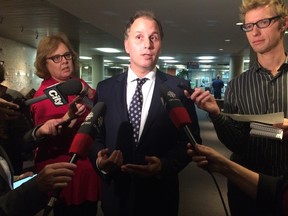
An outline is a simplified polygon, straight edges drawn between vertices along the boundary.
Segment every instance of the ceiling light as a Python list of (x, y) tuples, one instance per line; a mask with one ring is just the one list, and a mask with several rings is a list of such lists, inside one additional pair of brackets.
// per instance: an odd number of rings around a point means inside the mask
[(116, 57), (116, 58), (124, 60), (130, 60), (130, 57), (128, 56), (120, 56)]
[(210, 60), (206, 59), (207, 60), (204, 59), (199, 61), (201, 63), (210, 63), (214, 61)]
[(198, 59), (203, 60), (211, 60), (216, 58), (213, 56), (199, 56)]
[(174, 59), (174, 57), (166, 56), (160, 56), (159, 59), (164, 60), (170, 60)]
[(92, 58), (93, 57), (83, 56), (79, 56), (80, 59), (87, 60), (91, 60)]
[(95, 48), (96, 50), (107, 53), (119, 53), (122, 51), (114, 48)]
[(166, 60), (163, 62), (168, 63), (176, 63), (180, 61), (175, 60)]

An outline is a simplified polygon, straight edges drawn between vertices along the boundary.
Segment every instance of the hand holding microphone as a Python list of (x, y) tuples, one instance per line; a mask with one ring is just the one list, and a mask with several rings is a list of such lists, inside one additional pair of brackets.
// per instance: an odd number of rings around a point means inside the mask
[(0, 120), (11, 120), (19, 118), (19, 116), (22, 114), (18, 111), (17, 110), (19, 109), (19, 105), (15, 104), (16, 103), (9, 102), (1, 98), (0, 99)]
[(56, 106), (60, 106), (64, 105), (68, 103), (67, 96), (72, 95), (76, 95), (80, 93), (82, 89), (82, 84), (80, 80), (76, 79), (70, 79), (65, 82), (59, 83), (48, 87), (44, 90), (44, 94), (40, 96), (29, 99), (24, 102), (25, 105), (28, 106), (35, 103), (39, 102), (43, 100), (48, 99)]
[[(61, 118), (65, 121), (63, 121), (56, 126), (63, 126), (61, 127), (68, 126), (73, 127), (74, 124), (70, 125), (72, 121), (73, 120), (77, 118), (83, 114), (86, 110), (86, 105), (84, 101), (82, 100), (83, 96), (82, 97), (83, 93), (82, 91), (79, 95), (70, 103), (68, 107), (68, 112)], [(74, 123), (76, 122), (75, 120)]]
[(166, 85), (162, 85), (160, 89), (160, 91), (162, 102), (168, 113), (170, 119), (173, 123), (178, 129), (182, 128), (184, 130), (187, 137), (192, 145), (194, 145), (197, 143), (189, 127), (190, 123), (191, 125), (191, 120), (189, 115), (186, 109), (180, 100), (177, 96), (175, 92), (174, 92)]
[[(96, 136), (100, 131), (104, 121), (104, 117), (106, 110), (106, 105), (102, 102), (98, 102), (92, 109), (90, 113), (86, 116), (85, 120), (81, 125), (77, 133), (74, 138), (70, 147), (69, 152), (71, 156), (69, 163), (77, 164), (76, 163), (79, 158), (80, 159), (84, 159), (88, 156), (88, 152), (93, 143)], [(59, 190), (55, 190), (57, 191), (54, 191), (52, 196), (49, 201), (44, 211), (43, 215), (48, 215), (54, 206), (59, 196), (61, 191)]]

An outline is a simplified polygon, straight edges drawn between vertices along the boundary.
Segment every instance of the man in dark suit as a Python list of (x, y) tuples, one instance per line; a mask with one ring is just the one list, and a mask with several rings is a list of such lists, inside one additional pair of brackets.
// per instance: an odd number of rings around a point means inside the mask
[[(178, 215), (179, 190), (178, 174), (191, 160), (186, 153), (187, 140), (182, 131), (178, 131), (169, 118), (168, 114), (161, 102), (160, 87), (164, 84), (173, 90), (188, 109), (192, 121), (191, 130), (197, 142), (201, 144), (200, 130), (194, 104), (184, 96), (184, 91), (176, 86), (182, 82), (190, 86), (188, 81), (164, 73), (155, 68), (160, 53), (163, 31), (161, 25), (152, 12), (146, 11), (138, 11), (130, 20), (126, 27), (124, 43), (126, 52), (130, 55), (131, 63), (128, 71), (103, 81), (98, 84), (96, 92), (96, 102), (104, 102), (107, 107), (103, 130), (97, 138), (91, 152), (90, 157), (92, 162), (103, 177), (103, 185), (102, 208), (105, 216), (126, 216), (157, 215), (174, 216)], [(139, 134), (133, 135), (134, 117), (128, 117), (131, 113), (130, 106), (133, 102), (137, 79), (146, 80), (142, 86), (143, 100), (139, 130)]]

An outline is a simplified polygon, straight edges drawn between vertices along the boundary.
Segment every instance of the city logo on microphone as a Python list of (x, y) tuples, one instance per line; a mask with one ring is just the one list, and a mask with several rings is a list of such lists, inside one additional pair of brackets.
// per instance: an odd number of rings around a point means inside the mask
[(45, 89), (44, 92), (46, 95), (55, 106), (61, 106), (68, 103), (67, 102), (67, 101), (61, 94), (58, 90), (56, 86), (52, 87), (54, 88)]

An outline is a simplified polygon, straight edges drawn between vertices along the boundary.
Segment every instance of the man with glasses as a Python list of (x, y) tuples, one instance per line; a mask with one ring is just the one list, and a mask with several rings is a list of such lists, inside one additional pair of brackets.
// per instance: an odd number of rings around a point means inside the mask
[[(224, 112), (236, 114), (251, 114), (256, 115), (280, 112), (284, 112), (285, 118), (282, 123), (276, 125), (284, 129), (284, 134), (288, 127), (288, 119), (286, 119), (288, 114), (288, 68), (287, 57), (284, 48), (284, 34), (288, 26), (288, 9), (282, 0), (242, 0), (242, 5), (240, 8), (240, 15), (243, 22), (241, 29), (245, 32), (250, 45), (257, 55), (257, 61), (244, 73), (229, 82), (226, 89), (224, 99)], [(209, 92), (204, 92), (200, 89), (196, 89), (191, 98), (199, 107), (207, 111), (211, 118), (218, 136), (222, 143), (233, 152), (231, 159), (236, 162), (256, 172), (274, 176), (278, 176), (288, 171), (288, 136), (281, 140), (275, 140), (259, 137), (253, 137), (249, 135), (250, 130), (249, 123), (243, 123), (234, 121), (230, 118), (221, 114), (216, 102)], [(232, 216), (273, 215), (270, 205), (260, 206), (256, 200), (249, 197), (228, 181), (228, 197), (230, 210)]]

